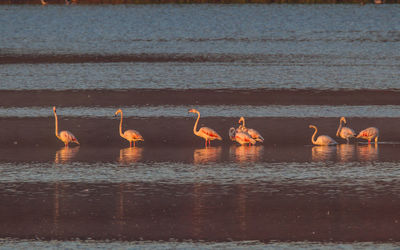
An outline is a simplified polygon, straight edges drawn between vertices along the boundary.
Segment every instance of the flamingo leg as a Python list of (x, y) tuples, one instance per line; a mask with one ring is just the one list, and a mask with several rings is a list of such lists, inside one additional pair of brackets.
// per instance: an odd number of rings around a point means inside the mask
[(132, 147), (132, 141), (130, 141), (130, 147)]
[(376, 137), (375, 140), (375, 144), (379, 143), (378, 142), (378, 137)]
[(207, 138), (205, 141), (205, 147), (207, 147)]
[(370, 138), (369, 140), (368, 138), (368, 144), (372, 143), (371, 142)]
[(208, 140), (209, 144), (210, 147), (211, 145), (211, 140)]

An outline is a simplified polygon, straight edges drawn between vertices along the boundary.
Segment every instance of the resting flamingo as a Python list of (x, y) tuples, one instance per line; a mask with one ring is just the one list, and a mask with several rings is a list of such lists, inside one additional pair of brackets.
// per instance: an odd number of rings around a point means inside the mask
[(56, 112), (56, 107), (53, 107), (53, 111), (55, 118), (55, 134), (57, 138), (64, 142), (66, 148), (70, 142), (80, 145), (80, 144), (76, 138), (71, 132), (67, 131), (60, 131), (62, 132), (58, 133), (58, 118)]
[(313, 144), (318, 145), (333, 145), (338, 144), (335, 140), (330, 137), (326, 135), (320, 135), (315, 141), (315, 136), (318, 130), (316, 126), (312, 125), (309, 125), (309, 128), (314, 128), (315, 130), (314, 134), (312, 136), (311, 140)]
[(240, 117), (239, 121), (238, 122), (239, 124), (242, 123), (239, 127), (238, 130), (239, 131), (248, 133), (255, 141), (263, 142), (264, 140), (264, 139), (260, 134), (259, 132), (253, 129), (246, 128), (245, 124), (245, 120), (244, 117)]
[(195, 123), (193, 130), (194, 134), (205, 139), (205, 147), (207, 147), (207, 141), (210, 146), (210, 141), (215, 139), (222, 140), (221, 136), (215, 131), (213, 129), (206, 127), (201, 127), (197, 132), (197, 125), (200, 118), (200, 112), (195, 109), (191, 109), (187, 112), (195, 113), (199, 116), (198, 117)]
[(359, 138), (368, 140), (368, 144), (370, 144), (371, 140), (375, 138), (375, 144), (377, 144), (378, 143), (379, 131), (377, 128), (373, 127), (370, 127), (363, 130), (358, 134), (356, 138)]
[(341, 138), (346, 139), (347, 143), (349, 143), (349, 139), (355, 137), (355, 133), (352, 129), (347, 127), (343, 127), (343, 125), (342, 123), (346, 124), (347, 122), (344, 116), (340, 118), (340, 123), (337, 131), (336, 136)]
[(256, 144), (256, 140), (252, 138), (249, 134), (245, 132), (238, 131), (234, 128), (232, 126), (229, 131), (229, 136), (232, 141), (235, 141), (242, 145), (247, 144), (252, 144), (252, 145)]
[(121, 109), (119, 109), (115, 112), (115, 116), (119, 115), (120, 113), (121, 117), (119, 128), (119, 132), (121, 137), (129, 141), (130, 145), (131, 148), (132, 146), (132, 141), (135, 148), (135, 142), (138, 141), (144, 141), (143, 137), (141, 135), (138, 131), (134, 130), (127, 130), (123, 133), (122, 134), (122, 129), (123, 113)]

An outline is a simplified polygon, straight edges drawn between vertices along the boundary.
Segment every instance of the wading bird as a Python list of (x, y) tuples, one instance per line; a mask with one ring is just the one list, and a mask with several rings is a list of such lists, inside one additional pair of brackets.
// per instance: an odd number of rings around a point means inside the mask
[(338, 143), (333, 139), (330, 137), (326, 135), (320, 135), (315, 141), (315, 136), (318, 130), (316, 126), (312, 125), (309, 125), (309, 128), (314, 128), (315, 130), (314, 134), (312, 136), (311, 140), (313, 144), (318, 145), (334, 145)]
[(76, 138), (71, 132), (67, 131), (60, 131), (62, 132), (58, 133), (58, 120), (56, 112), (56, 107), (53, 107), (53, 111), (55, 118), (55, 134), (57, 138), (64, 142), (66, 148), (70, 142), (80, 145), (80, 144)]
[(375, 138), (375, 144), (377, 144), (378, 143), (379, 131), (377, 128), (373, 127), (370, 127), (363, 130), (358, 134), (356, 138), (359, 138), (368, 140), (368, 144), (370, 144), (371, 140)]
[(197, 132), (197, 125), (200, 118), (200, 112), (195, 109), (191, 109), (187, 112), (195, 113), (199, 116), (198, 117), (195, 123), (193, 130), (194, 134), (205, 139), (205, 147), (207, 147), (207, 141), (210, 146), (210, 141), (215, 139), (222, 140), (221, 136), (215, 131), (213, 129), (206, 127), (201, 127)]
[(245, 121), (244, 117), (240, 117), (239, 121), (238, 122), (239, 124), (242, 123), (237, 130), (239, 131), (248, 133), (255, 141), (263, 142), (264, 140), (264, 139), (260, 134), (259, 132), (253, 129), (250, 129), (245, 126)]
[(252, 144), (252, 145), (256, 144), (256, 140), (253, 139), (249, 134), (245, 132), (237, 131), (235, 128), (231, 127), (229, 131), (229, 136), (232, 141), (235, 141), (242, 145), (247, 144)]
[(116, 117), (119, 113), (121, 116), (121, 118), (119, 128), (119, 132), (121, 137), (129, 141), (130, 145), (131, 148), (132, 146), (132, 141), (135, 148), (135, 142), (138, 141), (144, 141), (143, 137), (141, 135), (138, 131), (134, 130), (127, 130), (123, 133), (122, 134), (122, 129), (123, 113), (121, 109), (118, 109), (115, 113), (114, 117), (115, 115)]
[(355, 137), (355, 133), (352, 129), (347, 127), (343, 127), (343, 124), (346, 124), (347, 122), (344, 116), (340, 118), (340, 123), (337, 131), (336, 136), (345, 139), (349, 144), (349, 139)]

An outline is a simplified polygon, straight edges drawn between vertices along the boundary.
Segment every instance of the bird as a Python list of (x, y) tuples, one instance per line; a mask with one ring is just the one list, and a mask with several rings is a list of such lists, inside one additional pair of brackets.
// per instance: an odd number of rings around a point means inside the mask
[(143, 137), (142, 136), (138, 131), (134, 130), (127, 130), (123, 133), (122, 134), (122, 129), (123, 113), (121, 109), (118, 109), (115, 113), (114, 117), (115, 115), (116, 117), (119, 113), (121, 116), (121, 117), (119, 128), (119, 132), (121, 137), (129, 141), (130, 145), (131, 148), (132, 146), (132, 141), (135, 148), (135, 142), (138, 141), (144, 141)]
[(56, 111), (56, 107), (54, 105), (53, 110), (53, 111), (55, 118), (55, 134), (57, 138), (64, 142), (66, 148), (70, 142), (71, 143), (75, 143), (79, 145), (81, 145), (80, 144), (77, 139), (71, 132), (67, 131), (60, 131), (62, 132), (58, 133), (58, 120)]
[(262, 142), (264, 141), (264, 139), (260, 134), (259, 132), (253, 129), (245, 127), (245, 121), (244, 117), (240, 117), (239, 121), (238, 122), (239, 124), (242, 123), (237, 130), (238, 131), (245, 132), (249, 134), (253, 139), (257, 141)]
[(252, 138), (249, 134), (244, 132), (238, 131), (235, 128), (231, 127), (229, 131), (229, 136), (232, 141), (235, 141), (242, 145), (247, 144), (251, 145), (250, 144), (254, 145), (256, 144), (256, 140)]
[(41, 0), (41, 4), (43, 5), (47, 5), (48, 4), (46, 0)]
[(347, 127), (343, 127), (343, 125), (342, 123), (346, 124), (347, 122), (344, 116), (340, 118), (340, 123), (337, 131), (336, 136), (341, 138), (346, 139), (347, 143), (349, 143), (349, 139), (355, 137), (355, 133), (352, 129)]
[(360, 132), (359, 133), (356, 137), (357, 138), (365, 139), (368, 140), (368, 144), (370, 144), (371, 140), (375, 138), (375, 144), (377, 144), (378, 143), (379, 131), (377, 128), (373, 127), (370, 127), (365, 129)]
[(200, 118), (200, 112), (195, 109), (191, 109), (188, 112), (192, 113), (196, 113), (198, 116), (193, 129), (194, 134), (200, 137), (205, 139), (205, 147), (207, 147), (207, 141), (210, 146), (210, 141), (213, 140), (217, 139), (218, 140), (222, 140), (221, 136), (214, 130), (210, 128), (206, 127), (201, 127), (197, 132), (197, 125)]
[(318, 145), (334, 145), (338, 144), (335, 140), (330, 137), (326, 135), (320, 135), (315, 141), (315, 136), (318, 130), (316, 126), (312, 125), (309, 125), (309, 128), (314, 128), (315, 130), (314, 134), (312, 136), (311, 140), (313, 144)]

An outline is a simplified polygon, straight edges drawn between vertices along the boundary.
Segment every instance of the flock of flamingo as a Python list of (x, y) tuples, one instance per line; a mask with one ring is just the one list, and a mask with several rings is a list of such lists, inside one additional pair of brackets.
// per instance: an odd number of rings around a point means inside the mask
[[(246, 127), (244, 117), (241, 117), (238, 122), (241, 125), (237, 128), (231, 127), (229, 130), (229, 136), (231, 140), (243, 145), (255, 145), (257, 141), (262, 143), (264, 139), (258, 131)], [(361, 131), (357, 136), (353, 129), (344, 126), (347, 122), (345, 118), (341, 116), (338, 129), (335, 136), (345, 139), (349, 143), (349, 138), (359, 138), (368, 140), (369, 145), (374, 138), (376, 144), (378, 143), (379, 131), (376, 127), (370, 127)], [(193, 133), (205, 140), (205, 147), (210, 146), (212, 140), (222, 140), (222, 137), (214, 130), (208, 127), (202, 127), (197, 130), (197, 126), (200, 118), (200, 112), (195, 109), (190, 109), (188, 112), (197, 114), (197, 119), (193, 128)], [(137, 141), (144, 141), (142, 136), (137, 130), (126, 130), (122, 132), (123, 113), (121, 109), (119, 109), (115, 112), (115, 116), (120, 115), (121, 117), (119, 127), (119, 132), (121, 137), (129, 141), (131, 147), (135, 147)], [(75, 143), (79, 145), (79, 142), (75, 136), (69, 131), (64, 131), (58, 132), (58, 119), (56, 111), (56, 107), (53, 107), (53, 111), (55, 118), (55, 136), (59, 139), (68, 147), (69, 143)], [(334, 139), (326, 135), (320, 135), (315, 139), (318, 130), (316, 126), (310, 124), (309, 127), (315, 129), (310, 141), (315, 145), (327, 146), (339, 144)]]

